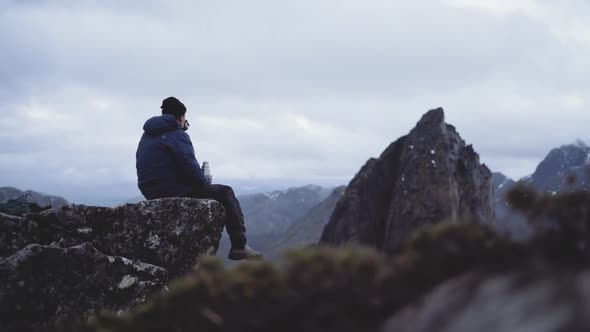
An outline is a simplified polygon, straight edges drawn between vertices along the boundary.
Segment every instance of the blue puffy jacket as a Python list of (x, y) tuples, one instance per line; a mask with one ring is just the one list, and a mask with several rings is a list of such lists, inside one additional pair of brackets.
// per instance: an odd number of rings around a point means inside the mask
[(143, 195), (148, 199), (153, 199), (167, 197), (178, 197), (185, 196), (195, 189), (208, 183), (195, 156), (194, 149), (188, 134), (181, 129), (173, 115), (167, 114), (150, 118), (144, 125), (144, 133), (141, 138), (136, 154), (136, 165), (138, 180), (138, 186)]

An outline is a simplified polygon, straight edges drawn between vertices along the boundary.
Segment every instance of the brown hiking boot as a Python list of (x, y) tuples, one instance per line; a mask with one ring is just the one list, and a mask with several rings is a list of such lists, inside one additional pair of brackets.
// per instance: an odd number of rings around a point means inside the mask
[(247, 245), (245, 245), (243, 249), (237, 249), (233, 248), (229, 251), (228, 258), (228, 259), (233, 260), (252, 260), (261, 259), (264, 257), (261, 253), (254, 250)]

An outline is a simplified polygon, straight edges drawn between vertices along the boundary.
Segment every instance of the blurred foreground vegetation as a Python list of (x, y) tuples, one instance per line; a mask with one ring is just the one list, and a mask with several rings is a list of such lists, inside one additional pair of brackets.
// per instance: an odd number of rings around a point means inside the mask
[(104, 312), (90, 319), (89, 329), (103, 332), (134, 331), (379, 331), (385, 321), (405, 306), (415, 301), (441, 282), (469, 271), (494, 274), (528, 266), (549, 266), (565, 273), (587, 267), (590, 260), (590, 194), (582, 192), (553, 196), (539, 194), (525, 187), (517, 187), (509, 193), (508, 200), (513, 208), (525, 214), (536, 230), (535, 235), (524, 242), (516, 242), (484, 225), (471, 222), (444, 222), (422, 229), (395, 255), (385, 256), (370, 249), (357, 247), (335, 248), (313, 248), (289, 252), (278, 266), (265, 261), (248, 262), (227, 270), (214, 258), (203, 259), (196, 273), (173, 282), (168, 293), (156, 296), (133, 312), (121, 315)]

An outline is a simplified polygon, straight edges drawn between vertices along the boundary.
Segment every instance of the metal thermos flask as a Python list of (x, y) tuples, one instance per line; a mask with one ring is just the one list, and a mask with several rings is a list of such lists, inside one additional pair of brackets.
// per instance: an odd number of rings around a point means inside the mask
[(202, 166), (202, 170), (204, 175), (209, 181), (211, 184), (212, 180), (212, 176), (210, 172), (210, 168), (209, 163), (208, 161), (204, 161)]

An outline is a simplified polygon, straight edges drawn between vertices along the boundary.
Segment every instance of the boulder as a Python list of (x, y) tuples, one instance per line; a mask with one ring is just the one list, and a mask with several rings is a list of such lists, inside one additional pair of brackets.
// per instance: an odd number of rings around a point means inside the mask
[(480, 164), (479, 157), (470, 144), (466, 145), (454, 127), (445, 123), (443, 109), (439, 108), (427, 112), (409, 134), (400, 138), (389, 146), (378, 159), (373, 158), (368, 161), (350, 183), (323, 231), (320, 243), (338, 245), (353, 242), (373, 246), (384, 252), (394, 252), (418, 228), (445, 220), (465, 219), (485, 223), (494, 223), (494, 197), (491, 171), (484, 165)]
[(57, 210), (29, 215), (27, 220), (38, 223), (40, 230), (39, 238), (42, 244), (51, 244), (65, 248), (85, 242), (89, 242), (103, 254), (127, 257), (166, 268), (172, 277), (180, 275), (188, 271), (196, 264), (198, 256), (205, 253), (216, 254), (224, 224), (224, 209), (217, 201), (188, 198), (167, 198), (140, 202), (136, 204), (127, 204), (112, 208), (69, 204)]
[(168, 279), (166, 269), (122, 257), (104, 255), (87, 242), (70, 248), (59, 248), (34, 244), (29, 245), (11, 256), (0, 260), (0, 330), (18, 331), (51, 327), (61, 323), (69, 324), (73, 321), (82, 319), (103, 309), (111, 310), (116, 312), (130, 310), (139, 303), (144, 302), (149, 295), (164, 289)]
[(124, 205), (112, 208), (69, 204), (55, 210), (33, 213), (20, 217), (0, 214), (0, 330), (16, 331), (47, 328), (84, 320), (101, 309), (118, 312), (132, 309), (153, 293), (164, 290), (169, 279), (186, 273), (194, 267), (200, 254), (214, 254), (218, 247), (224, 225), (224, 209), (217, 201), (186, 198), (168, 198)]

